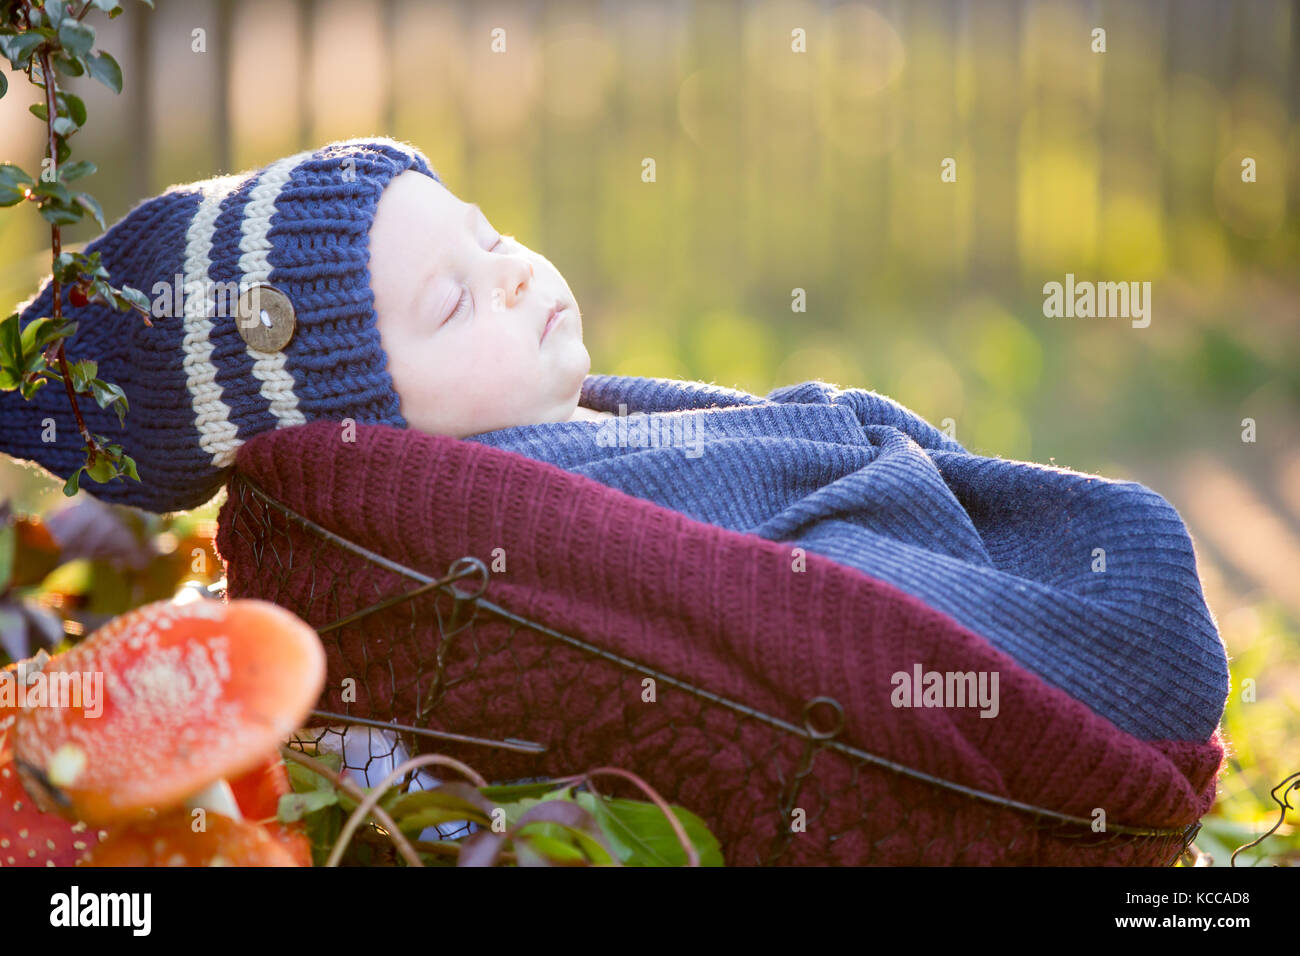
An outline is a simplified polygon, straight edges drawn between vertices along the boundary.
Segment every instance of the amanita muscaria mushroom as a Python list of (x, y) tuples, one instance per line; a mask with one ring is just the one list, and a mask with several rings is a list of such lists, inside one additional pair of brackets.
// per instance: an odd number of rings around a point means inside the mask
[(280, 797), (293, 792), (284, 760), (276, 753), (259, 766), (230, 782), (231, 791), (242, 814), (249, 822), (260, 824), (290, 855), (299, 866), (312, 866), (312, 846), (300, 823), (286, 824), (280, 822), (278, 816)]
[(98, 842), (100, 832), (83, 822), (74, 823), (55, 813), (42, 812), (23, 787), (10, 753), (0, 748), (0, 867), (29, 866), (73, 866), (84, 861)]
[[(39, 809), (23, 787), (0, 730), (0, 867), (100, 865), (174, 865), (179, 858), (197, 865), (312, 865), (311, 843), (299, 826), (279, 823), (276, 815), (280, 796), (291, 790), (284, 764), (277, 755), (230, 783), (243, 819), (240, 827), (233, 828), (225, 822), (231, 818), (210, 814), (205, 822), (207, 837), (193, 833), (193, 818), (188, 808), (153, 820), (102, 831)], [(245, 833), (247, 826), (260, 827), (277, 848), (267, 850), (265, 841)], [(169, 822), (174, 815), (183, 818), (184, 828)], [(144, 843), (151, 834), (164, 842)]]
[[(89, 851), (98, 841), (98, 832), (84, 823), (73, 823), (56, 814), (42, 812), (23, 787), (13, 760), (12, 747), (9, 738), (18, 713), (17, 706), (0, 701), (0, 867), (29, 866), (72, 866), (85, 859)], [(16, 679), (16, 664), (0, 669), (0, 679)]]
[[(102, 713), (95, 717), (85, 706), (23, 708), (9, 736), (17, 759), (41, 773), (66, 802), (61, 812), (95, 826), (140, 820), (187, 802), (240, 816), (226, 781), (260, 766), (305, 719), (324, 686), (326, 660), (316, 633), (293, 614), (267, 601), (244, 599), (228, 602), (152, 603), (114, 619), (81, 644), (45, 664), (44, 674), (103, 674)], [(29, 780), (28, 790), (41, 788)]]
[(233, 819), (219, 814), (208, 814), (204, 830), (195, 833), (189, 811), (181, 808), (155, 819), (127, 824), (113, 829), (90, 855), (88, 865), (110, 867), (203, 866), (301, 866), (292, 852), (274, 839), (265, 829), (251, 822)]

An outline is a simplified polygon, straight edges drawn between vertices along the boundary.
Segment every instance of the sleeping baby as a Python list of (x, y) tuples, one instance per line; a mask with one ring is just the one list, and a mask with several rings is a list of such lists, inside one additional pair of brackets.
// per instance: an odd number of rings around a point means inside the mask
[(581, 313), (569, 285), (548, 259), (494, 228), (478, 206), (458, 199), (435, 178), (409, 169), (395, 177), (381, 196), (370, 232), (370, 274), (379, 329), (393, 382), (409, 426), (431, 433), (459, 437), (509, 426), (604, 417), (579, 405), (579, 394), (591, 363), (582, 339)]
[[(895, 401), (874, 392), (813, 381), (778, 388), (764, 397), (703, 382), (591, 374), (576, 297), (548, 259), (496, 230), (478, 206), (452, 195), (420, 150), (388, 138), (335, 142), (243, 173), (177, 186), (139, 204), (85, 249), (99, 254), (115, 285), (131, 285), (151, 298), (152, 326), (93, 300), (63, 311), (80, 323), (68, 357), (97, 359), (99, 377), (122, 387), (130, 403), (124, 423), (85, 397), (80, 403), (89, 431), (122, 445), (137, 462), (140, 479), (85, 486), (100, 498), (162, 512), (198, 507), (222, 488), (241, 446), (256, 434), (321, 419), (340, 423), (340, 442), (358, 425), (385, 425), (475, 442), (551, 463), (701, 521), (789, 545), (793, 574), (803, 553), (814, 552), (922, 598), (1123, 729), (1143, 739), (1206, 740), (1219, 722), (1227, 692), (1227, 657), (1202, 595), (1189, 536), (1175, 509), (1143, 485), (973, 454)], [(0, 449), (66, 477), (85, 461), (84, 448), (64, 390), (47, 384), (26, 402), (14, 391), (0, 392)], [(53, 290), (48, 281), (20, 311), (23, 324), (52, 312)], [(1105, 574), (1095, 570), (1096, 549), (1105, 550)]]

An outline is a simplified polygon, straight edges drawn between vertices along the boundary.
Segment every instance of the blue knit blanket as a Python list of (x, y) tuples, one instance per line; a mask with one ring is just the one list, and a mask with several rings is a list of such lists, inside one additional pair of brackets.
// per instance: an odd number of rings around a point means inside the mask
[(793, 570), (802, 547), (894, 585), (946, 613), (1125, 731), (1144, 739), (1207, 740), (1222, 717), (1228, 688), (1226, 653), (1203, 597), (1189, 535), (1176, 510), (1160, 496), (1138, 483), (1110, 480), (1069, 470), (972, 454), (897, 402), (865, 389), (840, 389), (817, 380), (774, 390), (765, 398), (704, 383), (593, 374), (583, 383), (582, 404), (620, 417), (500, 429), (466, 439), (546, 461), (708, 523), (790, 544)]

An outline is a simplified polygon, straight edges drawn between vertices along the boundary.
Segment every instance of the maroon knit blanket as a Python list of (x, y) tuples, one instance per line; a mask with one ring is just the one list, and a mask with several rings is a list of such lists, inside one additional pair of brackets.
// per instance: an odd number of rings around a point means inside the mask
[[(1207, 742), (1144, 742), (1124, 733), (946, 616), (896, 588), (811, 553), (798, 560), (785, 545), (707, 525), (545, 463), (481, 445), (382, 426), (357, 426), (353, 442), (336, 423), (319, 422), (256, 436), (240, 449), (217, 539), (232, 597), (262, 597), (286, 606), (319, 629), (417, 583), (328, 542), (259, 500), (240, 476), (328, 531), (434, 579), (465, 555), (495, 566), (482, 598), (590, 646), (586, 647), (504, 621), (480, 609), (472, 625), (440, 639), (452, 627), (450, 599), (428, 594), (324, 632), (330, 675), (321, 709), (442, 729), (489, 740), (524, 739), (547, 746), (540, 756), (479, 746), (439, 745), (494, 779), (570, 774), (601, 765), (631, 769), (669, 798), (701, 815), (721, 841), (728, 863), (1040, 864), (1168, 864), (1180, 840), (1116, 833), (1114, 827), (1187, 828), (1209, 810), (1224, 749), (1218, 732)], [(969, 706), (897, 706), (895, 674), (913, 674), (917, 664), (925, 672), (998, 673), (997, 716)], [(1103, 833), (1051, 820), (912, 777), (863, 757), (864, 753), (972, 790), (1106, 825)], [(810, 748), (802, 729), (807, 701), (833, 697), (844, 713), (834, 746)], [(813, 726), (828, 728), (833, 710), (819, 704)]]

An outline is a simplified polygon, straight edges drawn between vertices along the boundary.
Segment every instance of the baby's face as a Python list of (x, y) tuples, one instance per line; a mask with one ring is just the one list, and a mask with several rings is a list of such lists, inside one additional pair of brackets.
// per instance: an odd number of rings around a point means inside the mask
[[(591, 361), (582, 340), (580, 312), (565, 280), (546, 258), (493, 229), (478, 208), (455, 197), (441, 183), (410, 169), (393, 179), (382, 193), (369, 234), (371, 280), (380, 335), (403, 414), (410, 426), (430, 433), (462, 437), (509, 426), (568, 420), (573, 414)], [(549, 317), (556, 306), (565, 310), (547, 327)]]

